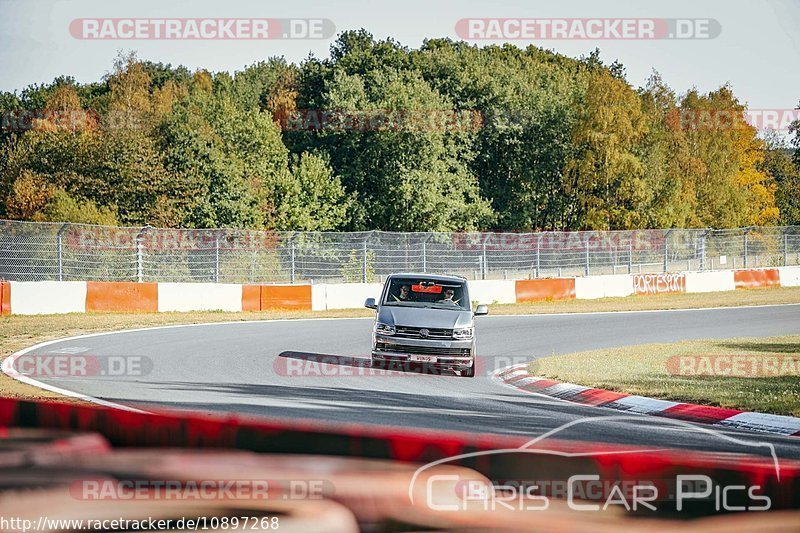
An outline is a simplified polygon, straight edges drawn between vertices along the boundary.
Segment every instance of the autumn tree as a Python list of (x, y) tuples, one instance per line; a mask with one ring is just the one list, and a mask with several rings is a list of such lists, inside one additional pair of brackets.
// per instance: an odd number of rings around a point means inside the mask
[(645, 222), (640, 209), (647, 196), (642, 164), (636, 153), (636, 147), (647, 131), (647, 124), (641, 109), (641, 103), (637, 96), (626, 83), (601, 68), (590, 71), (584, 103), (571, 139), (577, 154), (567, 161), (562, 182), (564, 191), (571, 201), (566, 210), (565, 217), (572, 221), (571, 225), (587, 229), (618, 229), (643, 227)]

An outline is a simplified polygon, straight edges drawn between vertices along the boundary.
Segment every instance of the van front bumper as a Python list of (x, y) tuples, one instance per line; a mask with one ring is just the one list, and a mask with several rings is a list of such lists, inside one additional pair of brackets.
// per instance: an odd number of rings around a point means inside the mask
[(457, 369), (470, 368), (474, 365), (475, 346), (474, 339), (466, 340), (438, 340), (416, 339), (387, 336), (375, 334), (372, 353), (372, 360), (383, 362), (418, 363)]

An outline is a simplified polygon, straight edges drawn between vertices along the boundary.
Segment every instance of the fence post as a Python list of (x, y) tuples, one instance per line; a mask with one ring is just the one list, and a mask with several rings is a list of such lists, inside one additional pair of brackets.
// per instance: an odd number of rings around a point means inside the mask
[(744, 268), (748, 268), (748, 254), (749, 234), (748, 236), (749, 230), (745, 230), (744, 237), (743, 236), (744, 255), (743, 259), (744, 263)]
[(143, 282), (143, 237), (147, 230), (151, 228), (148, 224), (139, 231), (136, 237), (136, 256), (137, 278), (137, 282)]
[(219, 275), (220, 267), (219, 269), (220, 261), (220, 231), (218, 230), (215, 234), (215, 253), (214, 276), (214, 282), (219, 284)]
[(488, 274), (487, 253), (486, 248), (486, 244), (485, 239), (482, 245), (482, 274), (481, 279), (486, 279)]
[(585, 276), (589, 276), (590, 272), (590, 264), (589, 239), (588, 232), (585, 237)]
[(706, 233), (702, 233), (700, 240), (700, 270), (705, 272), (705, 261), (706, 257), (705, 250), (705, 245)]
[[(632, 270), (633, 260), (632, 262), (633, 247), (632, 236), (629, 240), (629, 244), (628, 267), (628, 274), (632, 274)], [(615, 271), (614, 274), (616, 273)]]
[(362, 280), (363, 283), (367, 283), (368, 264), (367, 251), (367, 238), (365, 238), (363, 245), (363, 249)]
[(783, 257), (783, 264), (784, 266), (788, 266), (788, 233), (784, 232), (783, 235), (783, 252), (784, 250)]
[(58, 272), (58, 281), (63, 281), (63, 234), (69, 225), (69, 223), (64, 223), (61, 227), (57, 233), (57, 250)]
[(667, 230), (664, 236), (664, 249), (663, 268), (663, 272), (668, 272), (668, 257), (669, 253), (668, 242), (668, 238), (672, 230)]
[(427, 241), (432, 237), (432, 233), (426, 233), (423, 239), (422, 244), (422, 271), (427, 274)]
[(257, 253), (254, 249), (249, 255), (250, 259), (249, 272), (249, 283), (255, 283), (255, 265), (257, 257)]
[(540, 276), (540, 256), (541, 242), (542, 236), (540, 233), (537, 238), (536, 253), (536, 278), (538, 279)]
[(290, 280), (293, 285), (296, 280), (296, 276), (295, 253), (295, 249), (294, 236), (290, 240)]

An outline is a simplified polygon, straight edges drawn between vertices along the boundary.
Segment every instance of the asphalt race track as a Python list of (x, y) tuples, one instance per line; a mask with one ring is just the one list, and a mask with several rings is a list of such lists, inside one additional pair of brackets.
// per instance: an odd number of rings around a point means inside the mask
[(81, 353), (103, 356), (143, 356), (153, 365), (146, 376), (40, 379), (52, 385), (110, 401), (147, 409), (156, 406), (211, 412), (233, 412), (257, 416), (300, 418), (335, 423), (357, 423), (518, 435), (534, 437), (569, 422), (586, 420), (558, 434), (558, 438), (581, 439), (655, 447), (685, 447), (697, 450), (755, 452), (759, 450), (724, 438), (728, 436), (758, 443), (773, 442), (780, 457), (800, 458), (800, 438), (774, 436), (730, 430), (708, 433), (695, 426), (671, 422), (661, 418), (633, 415), (623, 420), (604, 419), (621, 413), (521, 392), (498, 383), (489, 376), (494, 370), (526, 359), (597, 348), (698, 338), (800, 334), (800, 304), (744, 308), (650, 312), (523, 316), (487, 316), (476, 320), (480, 363), (476, 378), (406, 372), (387, 373), (369, 368), (368, 355), (372, 319), (299, 320), (264, 322), (241, 322), (132, 331), (61, 341), (34, 350), (34, 354)]

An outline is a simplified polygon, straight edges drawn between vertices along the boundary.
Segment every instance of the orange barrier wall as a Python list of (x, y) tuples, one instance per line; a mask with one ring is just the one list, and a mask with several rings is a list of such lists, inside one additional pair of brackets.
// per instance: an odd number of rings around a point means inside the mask
[(780, 274), (778, 269), (759, 269), (755, 270), (734, 270), (734, 283), (736, 289), (747, 288), (780, 287)]
[(86, 311), (115, 312), (158, 312), (158, 283), (117, 282), (87, 282)]
[(251, 311), (275, 309), (311, 310), (311, 296), (312, 290), (311, 285), (242, 285), (242, 311)]
[(575, 278), (554, 278), (552, 279), (520, 280), (515, 281), (515, 289), (517, 302), (544, 300), (575, 299)]
[(7, 315), (11, 313), (11, 301), (10, 297), (11, 289), (10, 282), (2, 281), (4, 282), (0, 282), (0, 315)]
[(242, 311), (261, 311), (261, 285), (242, 285)]

